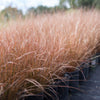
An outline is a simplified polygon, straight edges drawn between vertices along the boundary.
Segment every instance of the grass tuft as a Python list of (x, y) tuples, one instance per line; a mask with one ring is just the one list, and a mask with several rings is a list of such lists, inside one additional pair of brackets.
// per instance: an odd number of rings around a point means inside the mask
[(58, 79), (62, 79), (63, 76), (65, 72), (73, 71), (73, 70), (83, 62), (84, 62), (91, 57), (91, 56), (100, 51), (100, 19), (99, 21), (100, 16), (100, 12), (98, 11), (93, 10), (89, 11), (79, 10), (78, 11), (65, 13), (47, 14), (45, 15), (33, 16), (29, 18), (24, 19), (18, 19), (15, 21), (11, 21), (7, 24), (6, 28), (2, 27), (0, 30), (0, 94), (2, 99), (3, 97), (3, 100), (16, 100), (18, 99), (20, 95), (24, 94), (25, 95), (33, 94), (33, 95), (43, 91), (45, 92), (45, 88), (47, 87), (54, 82), (54, 80)]

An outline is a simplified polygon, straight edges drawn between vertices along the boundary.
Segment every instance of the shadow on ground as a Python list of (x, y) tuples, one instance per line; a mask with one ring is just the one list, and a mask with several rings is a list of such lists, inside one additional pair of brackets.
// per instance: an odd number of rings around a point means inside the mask
[(76, 93), (70, 94), (70, 96), (69, 100), (100, 100), (100, 65), (99, 65), (97, 66), (95, 67), (97, 68), (92, 68), (90, 73), (89, 76), (88, 80), (83, 82), (82, 83), (80, 87), (81, 90), (83, 90), (83, 92), (80, 92), (80, 91)]

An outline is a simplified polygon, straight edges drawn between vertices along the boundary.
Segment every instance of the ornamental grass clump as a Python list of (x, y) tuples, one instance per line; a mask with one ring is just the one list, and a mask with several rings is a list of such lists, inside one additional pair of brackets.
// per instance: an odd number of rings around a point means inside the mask
[(4, 100), (15, 100), (20, 99), (18, 98), (22, 96), (23, 93), (24, 96), (37, 94), (41, 92), (46, 92), (45, 89), (47, 87), (53, 87), (50, 85), (55, 82), (54, 80), (63, 78), (64, 73), (74, 71), (75, 68), (88, 59), (93, 55), (99, 50), (98, 48), (100, 44), (100, 20), (99, 22), (100, 15), (99, 11), (94, 11), (96, 10), (91, 11), (77, 10), (79, 11), (64, 13), (59, 13), (42, 15), (34, 16), (24, 19), (18, 19), (15, 21), (11, 21), (8, 23), (6, 29), (4, 26), (0, 31), (0, 97)]

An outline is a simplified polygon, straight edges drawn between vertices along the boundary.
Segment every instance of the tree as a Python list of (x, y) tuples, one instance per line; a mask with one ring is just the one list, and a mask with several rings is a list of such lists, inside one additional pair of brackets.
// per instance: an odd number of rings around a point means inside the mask
[(21, 10), (17, 10), (17, 8), (13, 8), (9, 6), (10, 7), (8, 7), (1, 11), (1, 14), (2, 18), (3, 18), (8, 21), (11, 17), (12, 18), (14, 19), (18, 17), (18, 16), (22, 16), (23, 15)]
[(70, 8), (76, 8), (78, 5), (78, 0), (60, 0), (60, 4), (59, 2), (60, 6), (66, 6), (66, 4), (67, 2), (70, 6)]
[(71, 8), (76, 8), (78, 5), (78, 0), (67, 0), (67, 1), (69, 4)]
[(43, 5), (39, 6), (38, 6), (36, 10), (36, 11), (38, 14), (43, 13), (45, 13), (49, 11), (49, 8), (45, 6), (41, 6)]
[(60, 6), (64, 6), (64, 3), (67, 1), (65, 0), (60, 0), (59, 4)]
[(94, 0), (78, 0), (79, 7), (84, 7), (82, 8), (86, 7), (91, 8), (93, 6)]
[(92, 7), (96, 8), (100, 8), (100, 0), (60, 0), (60, 1), (59, 5), (62, 6), (64, 6), (66, 2), (70, 5), (70, 8), (76, 8), (80, 7), (85, 8), (92, 8)]
[(94, 0), (93, 5), (95, 8), (99, 8), (100, 10), (100, 0)]

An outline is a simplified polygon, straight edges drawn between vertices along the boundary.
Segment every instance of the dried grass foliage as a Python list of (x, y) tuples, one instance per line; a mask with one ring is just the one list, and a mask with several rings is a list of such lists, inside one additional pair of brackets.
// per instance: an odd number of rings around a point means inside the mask
[[(80, 64), (90, 57), (96, 53), (100, 51), (100, 19), (99, 21), (100, 16), (100, 12), (95, 10), (91, 11), (86, 11), (81, 10), (74, 12), (62, 13), (58, 13), (51, 15), (50, 14), (38, 16), (33, 16), (29, 18), (23, 19), (25, 20), (19, 19), (16, 22), (14, 21), (9, 22), (7, 27), (5, 28), (0, 29), (0, 87), (3, 89), (0, 89), (0, 94), (4, 94), (7, 95), (8, 100), (12, 100), (18, 97), (16, 96), (24, 92), (27, 94), (37, 93), (41, 91), (46, 91), (43, 89), (53, 83), (55, 79), (59, 78), (60, 79), (65, 72), (70, 71), (75, 67), (79, 66)], [(16, 93), (21, 92), (18, 94)], [(13, 95), (12, 97), (10, 96)]]

